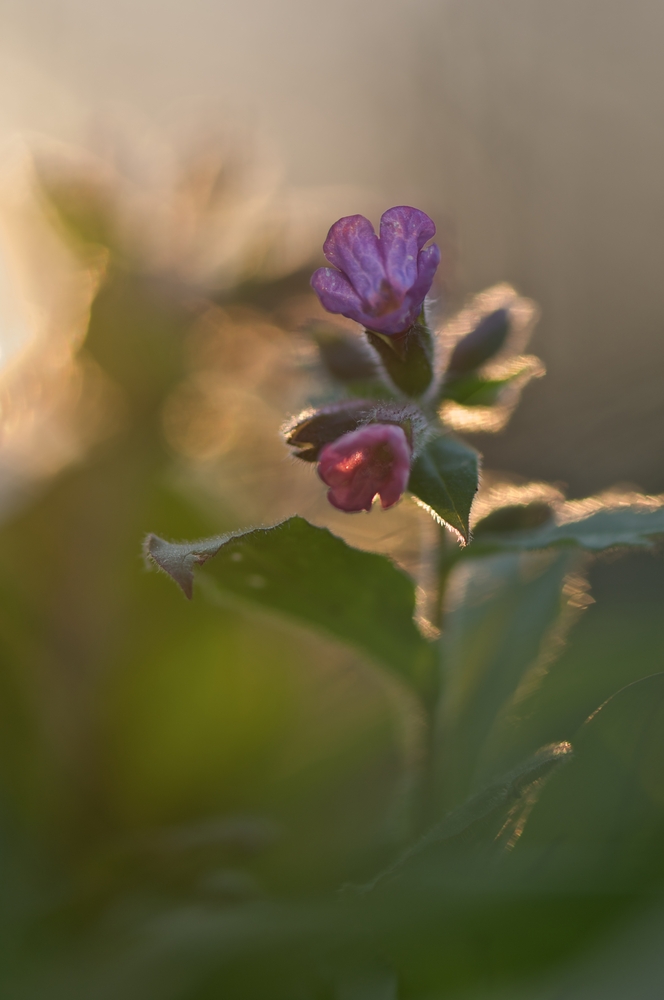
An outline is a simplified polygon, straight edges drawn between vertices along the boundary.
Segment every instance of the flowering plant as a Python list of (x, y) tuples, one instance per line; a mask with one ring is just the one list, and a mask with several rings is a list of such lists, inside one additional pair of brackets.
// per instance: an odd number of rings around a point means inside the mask
[[(484, 386), (495, 404), (504, 385), (481, 377), (482, 368), (505, 347), (519, 299), (508, 295), (493, 308), (479, 313), (472, 327), (457, 338), (452, 348), (430, 330), (427, 320), (426, 298), (441, 258), (437, 245), (424, 246), (435, 235), (435, 223), (419, 209), (400, 205), (383, 213), (378, 238), (369, 221), (360, 215), (343, 218), (331, 227), (323, 251), (335, 268), (320, 268), (313, 274), (312, 285), (326, 309), (359, 322), (364, 328), (365, 345), (342, 331), (327, 333), (327, 356), (331, 341), (344, 348), (346, 367), (338, 380), (348, 399), (292, 419), (285, 428), (286, 441), (294, 447), (296, 457), (318, 462), (319, 475), (330, 488), (328, 498), (333, 505), (348, 512), (369, 511), (374, 497), (380, 496), (383, 508), (393, 506), (408, 489), (440, 522), (454, 530), (463, 542), (468, 542), (470, 510), (479, 482), (479, 458), (475, 450), (452, 436), (442, 417), (442, 405), (454, 394), (466, 402), (463, 392), (470, 379), (476, 393)], [(373, 357), (369, 377), (361, 381), (365, 399), (355, 399), (359, 377), (367, 368), (367, 350)], [(375, 443), (380, 442), (390, 459), (377, 460)], [(318, 447), (301, 448), (314, 431)]]
[[(108, 240), (109, 268), (93, 307), (82, 365), (106, 390), (110, 419), (103, 446), (3, 508), (0, 625), (3, 743), (0, 818), (4, 883), (0, 912), (7, 960), (0, 967), (1, 996), (79, 1000), (197, 1000), (220, 996), (245, 1000), (424, 1000), (455, 996), (651, 996), (661, 967), (660, 922), (664, 785), (664, 678), (661, 673), (661, 567), (639, 556), (630, 561), (628, 601), (618, 562), (593, 567), (600, 600), (589, 612), (592, 555), (629, 546), (651, 549), (664, 535), (664, 499), (623, 490), (567, 502), (557, 487), (485, 475), (479, 491), (479, 455), (455, 433), (503, 428), (525, 384), (544, 370), (539, 360), (523, 353), (535, 307), (504, 285), (486, 290), (455, 315), (439, 316), (426, 296), (438, 254), (426, 241), (434, 226), (416, 209), (388, 211), (378, 238), (361, 222), (359, 239), (341, 248), (320, 288), (343, 279), (354, 329), (319, 320), (306, 325), (311, 350), (292, 332), (287, 289), (258, 280), (209, 299), (131, 262), (98, 225), (93, 242)], [(610, 916), (629, 916), (641, 904), (655, 922), (583, 969), (582, 946), (596, 943)], [(194, 605), (144, 575), (136, 554), (139, 531), (200, 540), (171, 543), (152, 533), (144, 543), (148, 562), (168, 573)], [(315, 506), (317, 525), (297, 515), (278, 520), (279, 497), (269, 487), (271, 454), (293, 510)], [(220, 449), (247, 464), (228, 462), (201, 504), (200, 481)], [(283, 429), (291, 461), (276, 433), (285, 409), (303, 406), (308, 391), (311, 405)], [(256, 483), (274, 515), (249, 515), (246, 500)], [(564, 959), (575, 965), (557, 980)]]
[[(608, 887), (631, 905), (661, 856), (664, 683), (646, 663), (608, 703), (604, 657), (542, 717), (534, 696), (573, 619), (590, 600), (583, 574), (590, 553), (625, 545), (648, 547), (664, 534), (664, 499), (623, 493), (570, 502), (547, 484), (479, 484), (479, 454), (454, 431), (498, 429), (506, 423), (524, 384), (544, 371), (538, 359), (522, 354), (536, 311), (506, 285), (491, 289), (438, 325), (427, 297), (439, 258), (430, 221), (421, 211), (400, 207), (384, 214), (378, 238), (365, 219), (340, 220), (325, 247), (333, 268), (316, 272), (313, 283), (324, 304), (360, 324), (355, 333), (328, 323), (310, 326), (326, 396), (287, 423), (283, 435), (296, 460), (316, 467), (333, 506), (349, 514), (383, 506), (369, 521), (336, 519), (359, 530), (383, 517), (400, 530), (395, 504), (413, 501), (434, 516), (420, 515), (426, 545), (417, 581), (384, 555), (359, 548), (297, 515), (276, 524), (176, 543), (148, 535), (144, 553), (192, 598), (195, 572), (205, 581), (195, 608), (159, 593), (137, 575), (132, 521), (118, 502), (91, 532), (96, 512), (90, 496), (136, 496), (141, 519), (151, 490), (167, 492), (162, 468), (151, 450), (172, 374), (151, 364), (124, 372), (128, 393), (149, 390), (149, 406), (135, 406), (134, 425), (115, 451), (72, 478), (54, 508), (65, 573), (52, 556), (59, 546), (41, 546), (43, 523), (29, 520), (3, 546), (3, 556), (22, 588), (27, 551), (53, 585), (56, 606), (69, 614), (50, 655), (62, 656), (61, 676), (85, 675), (94, 643), (103, 648), (103, 666), (114, 653), (106, 629), (96, 633), (81, 610), (94, 592), (110, 619), (141, 639), (127, 669), (121, 643), (117, 674), (140, 676), (147, 653), (155, 651), (155, 675), (179, 678), (178, 697), (148, 701), (150, 725), (139, 724), (140, 736), (173, 705), (178, 734), (191, 691), (212, 725), (191, 726), (217, 735), (218, 682), (228, 674), (226, 730), (233, 730), (238, 703), (230, 692), (246, 683), (246, 706), (264, 699), (249, 741), (238, 726), (235, 759), (252, 758), (255, 742), (278, 761), (278, 784), (292, 767), (292, 746), (281, 756), (293, 715), (262, 744), (278, 705), (271, 657), (288, 632), (279, 622), (258, 647), (262, 610), (299, 623), (292, 635), (315, 644), (302, 672), (315, 673), (318, 653), (344, 655), (344, 682), (365, 657), (374, 667), (372, 684), (381, 689), (381, 670), (408, 746), (391, 747), (376, 769), (374, 743), (363, 734), (369, 778), (357, 795), (357, 756), (344, 752), (352, 795), (337, 799), (337, 773), (328, 782), (332, 806), (319, 822), (326, 778), (292, 784), (314, 788), (306, 805), (323, 830), (312, 838), (300, 802), (283, 825), (291, 856), (329, 853), (371, 799), (372, 835), (358, 836), (344, 858), (304, 893), (299, 868), (286, 896), (279, 861), (257, 861), (255, 879), (239, 868), (265, 838), (265, 825), (244, 817), (153, 831), (157, 849), (150, 863), (167, 871), (161, 893), (142, 886), (119, 907), (128, 922), (128, 936), (107, 941), (117, 902), (86, 938), (84, 971), (59, 960), (44, 973), (49, 997), (54, 975), (59, 996), (107, 996), (109, 982), (123, 986), (126, 968), (139, 969), (136, 986), (142, 997), (189, 999), (210, 994), (251, 997), (439, 997), (481, 991), (494, 973), (492, 954), (514, 963), (508, 981), (520, 983), (524, 935), (556, 958), (572, 947), (559, 912), (581, 912), (592, 929), (604, 920)], [(169, 532), (198, 533), (201, 519), (168, 496), (155, 515)], [(87, 826), (96, 830), (107, 773), (91, 797), (86, 754), (67, 753), (85, 768), (78, 782), (90, 810)], [(85, 575), (71, 591), (72, 569), (88, 551), (99, 566), (105, 544), (108, 576)], [(142, 838), (116, 837), (111, 852), (134, 849), (118, 880), (124, 885), (144, 848)], [(106, 319), (92, 329), (101, 361), (118, 356), (101, 346), (124, 324)], [(159, 795), (178, 781), (180, 743), (165, 730), (171, 761)], [(120, 529), (130, 536), (126, 589), (116, 587)], [(32, 652), (55, 620), (50, 615), (24, 645), (41, 669), (50, 659)], [(247, 609), (246, 646), (261, 653), (233, 672)], [(212, 683), (208, 699), (190, 679), (199, 659)], [(88, 980), (87, 954), (119, 953)], [(323, 711), (326, 725), (337, 709), (325, 691)], [(259, 806), (267, 812), (276, 804), (272, 785)], [(19, 648), (12, 611), (7, 646)], [(79, 872), (70, 909), (81, 910)], [(148, 767), (144, 796), (151, 799), (153, 771)], [(89, 747), (90, 728), (83, 728), (77, 747)], [(184, 770), (180, 793), (186, 801), (191, 789)], [(346, 878), (352, 882), (343, 893), (327, 891)], [(232, 800), (253, 803), (242, 786)], [(326, 733), (318, 753), (329, 764)], [(338, 725), (345, 735), (350, 713)]]
[[(393, 954), (386, 925), (423, 931), (462, 919), (452, 899), (466, 888), (466, 907), (482, 885), (496, 901), (504, 891), (508, 906), (539, 884), (546, 895), (562, 883), (577, 886), (579, 863), (591, 880), (597, 852), (621, 859), (621, 877), (634, 878), (628, 824), (607, 817), (620, 815), (634, 769), (653, 757), (651, 718), (664, 710), (663, 675), (642, 679), (592, 715), (577, 736), (563, 726), (520, 749), (518, 734), (529, 729), (523, 702), (553, 656), (550, 636), (561, 635), (565, 594), (577, 610), (588, 602), (582, 555), (621, 544), (649, 545), (664, 532), (664, 498), (614, 494), (571, 503), (546, 484), (479, 488), (480, 455), (453, 432), (504, 427), (524, 385), (544, 370), (538, 359), (521, 353), (536, 317), (535, 308), (506, 285), (490, 289), (436, 330), (427, 298), (440, 258), (430, 218), (416, 209), (398, 206), (382, 215), (379, 237), (363, 216), (343, 218), (333, 226), (323, 248), (332, 268), (318, 268), (311, 282), (325, 308), (359, 323), (357, 332), (318, 322), (307, 327), (319, 350), (320, 372), (328, 381), (327, 400), (290, 419), (283, 434), (296, 459), (316, 465), (331, 505), (345, 513), (369, 512), (376, 498), (389, 510), (408, 493), (440, 526), (429, 579), (420, 582), (416, 627), (414, 582), (385, 557), (353, 548), (331, 533), (296, 516), (276, 525), (190, 543), (171, 544), (152, 534), (145, 542), (146, 556), (192, 596), (195, 567), (209, 563), (215, 583), (228, 594), (317, 627), (361, 651), (393, 674), (417, 705), (421, 738), (407, 781), (405, 836), (391, 861), (361, 883), (347, 888), (337, 945), (373, 968), (376, 956), (351, 929), (373, 920), (380, 955)], [(376, 995), (396, 996), (397, 982), (412, 975), (419, 963), (396, 957)], [(598, 768), (608, 738), (616, 751), (598, 795)], [(418, 996), (447, 995), (445, 974), (439, 973)], [(644, 737), (616, 742), (610, 734), (633, 724)], [(559, 843), (575, 845), (569, 856), (555, 853)], [(297, 958), (290, 973), (296, 982), (301, 967)], [(454, 961), (453, 948), (446, 951), (445, 968)]]
[[(544, 371), (537, 357), (521, 354), (537, 316), (536, 308), (505, 284), (478, 295), (467, 308), (435, 330), (427, 297), (441, 258), (437, 246), (425, 246), (435, 233), (433, 221), (419, 210), (401, 205), (382, 214), (379, 237), (364, 216), (349, 216), (332, 225), (323, 250), (332, 267), (318, 268), (311, 283), (324, 307), (361, 325), (355, 333), (329, 323), (312, 322), (307, 328), (318, 349), (321, 374), (329, 380), (332, 398), (295, 416), (284, 425), (283, 435), (295, 458), (316, 465), (331, 505), (346, 513), (368, 512), (377, 498), (385, 511), (409, 494), (440, 526), (435, 582), (417, 630), (413, 624), (414, 594), (399, 570), (377, 556), (352, 549), (326, 531), (296, 516), (272, 528), (174, 545), (149, 535), (145, 551), (150, 561), (170, 574), (191, 597), (194, 568), (214, 558), (215, 574), (224, 588), (323, 628), (383, 662), (417, 693), (423, 713), (426, 748), (419, 783), (421, 818), (432, 819), (442, 803), (454, 804), (469, 786), (467, 752), (458, 750), (465, 726), (479, 726), (480, 742), (488, 738), (481, 693), (470, 697), (463, 687), (465, 666), (460, 665), (457, 680), (440, 672), (439, 657), (454, 663), (454, 615), (446, 610), (446, 598), (460, 562), (472, 582), (473, 567), (486, 563), (476, 581), (484, 580), (495, 552), (517, 562), (501, 564), (496, 588), (516, 586), (510, 575), (542, 549), (602, 550), (621, 540), (628, 544), (647, 544), (664, 531), (663, 504), (642, 496), (596, 498), (577, 508), (546, 486), (486, 490), (478, 502), (480, 455), (453, 432), (462, 429), (493, 431), (505, 425), (525, 385)], [(542, 749), (506, 780), (516, 801), (504, 830), (513, 832), (525, 789), (540, 788), (546, 774), (572, 753), (566, 741)], [(569, 573), (570, 557), (561, 555), (530, 570), (556, 596)], [(515, 696), (517, 671), (500, 680), (502, 698)], [(492, 670), (490, 656), (472, 670)], [(286, 586), (277, 564), (290, 567)], [(468, 582), (468, 601), (478, 600)]]

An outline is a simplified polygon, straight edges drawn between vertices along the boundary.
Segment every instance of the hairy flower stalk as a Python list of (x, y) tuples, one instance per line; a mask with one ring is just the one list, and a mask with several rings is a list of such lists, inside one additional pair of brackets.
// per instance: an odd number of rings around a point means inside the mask
[(334, 507), (349, 513), (370, 510), (376, 496), (380, 497), (381, 506), (386, 509), (397, 503), (405, 491), (408, 483), (411, 463), (411, 451), (405, 432), (400, 426), (392, 424), (370, 424), (343, 435), (323, 448), (319, 454), (318, 475), (328, 487), (328, 500)]
[(440, 261), (440, 249), (434, 244), (425, 248), (425, 244), (435, 235), (435, 224), (423, 211), (400, 205), (385, 212), (380, 220), (380, 236), (376, 235), (369, 220), (360, 215), (342, 218), (331, 227), (323, 248), (325, 256), (333, 267), (318, 268), (310, 281), (324, 307), (330, 312), (343, 315), (361, 324), (369, 330), (388, 336), (404, 333), (416, 322)]

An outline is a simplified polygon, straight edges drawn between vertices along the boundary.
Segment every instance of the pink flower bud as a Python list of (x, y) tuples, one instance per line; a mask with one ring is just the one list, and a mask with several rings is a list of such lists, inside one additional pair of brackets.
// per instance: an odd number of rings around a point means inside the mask
[(369, 511), (376, 496), (380, 497), (382, 507), (386, 509), (397, 503), (406, 489), (409, 479), (411, 460), (411, 450), (404, 430), (396, 424), (369, 424), (343, 435), (322, 448), (319, 456), (318, 473), (323, 482), (329, 487), (328, 499), (333, 506), (346, 512)]

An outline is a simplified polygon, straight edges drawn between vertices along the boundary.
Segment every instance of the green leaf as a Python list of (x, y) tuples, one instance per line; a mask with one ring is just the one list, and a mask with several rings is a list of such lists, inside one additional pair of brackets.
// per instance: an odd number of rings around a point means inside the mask
[(586, 721), (573, 740), (576, 752), (574, 763), (548, 787), (534, 811), (519, 846), (519, 852), (526, 867), (526, 875), (557, 885), (628, 889), (640, 884), (650, 884), (664, 874), (661, 846), (664, 833), (664, 673), (659, 673), (629, 685), (613, 696)]
[(417, 687), (428, 687), (434, 664), (433, 647), (422, 637), (414, 623), (414, 586), (410, 578), (386, 557), (352, 548), (325, 528), (313, 526), (300, 517), (293, 517), (273, 527), (250, 530), (240, 534), (184, 543), (168, 543), (154, 535), (147, 536), (145, 547), (146, 555), (177, 582), (187, 596), (192, 597), (194, 568), (214, 559), (209, 568), (213, 578), (224, 591), (257, 605), (287, 614), (325, 631), (359, 648)]
[(492, 551), (531, 551), (552, 546), (571, 546), (593, 551), (601, 551), (617, 546), (652, 546), (656, 540), (664, 536), (664, 497), (643, 497), (635, 495), (626, 502), (600, 497), (579, 501), (573, 501), (563, 506), (564, 523), (549, 523), (529, 531), (493, 533), (486, 531), (467, 550), (467, 555), (483, 555)]
[(358, 888), (361, 893), (369, 891), (385, 878), (390, 876), (434, 845), (455, 839), (488, 820), (500, 816), (499, 828), (503, 826), (502, 817), (506, 810), (522, 797), (525, 791), (535, 783), (547, 778), (558, 765), (572, 759), (572, 747), (567, 741), (543, 747), (532, 756), (495, 780), (445, 816), (368, 883)]
[(525, 368), (501, 378), (484, 378), (475, 374), (448, 381), (443, 388), (442, 399), (448, 399), (465, 406), (493, 406), (499, 402), (505, 389), (516, 381), (523, 378), (524, 373), (529, 369)]
[(486, 558), (479, 562), (461, 560), (451, 580), (454, 594), (461, 593), (464, 598), (444, 615), (442, 646), (443, 674), (443, 698), (440, 709), (441, 740), (438, 748), (442, 767), (443, 796), (447, 803), (458, 802), (471, 792), (479, 779), (485, 781), (491, 774), (491, 759), (486, 763), (483, 751), (495, 726), (501, 722), (525, 673), (535, 663), (562, 608), (562, 588), (576, 556), (572, 553), (563, 552), (540, 555), (504, 554)]
[(507, 505), (494, 510), (477, 522), (473, 529), (473, 538), (477, 539), (483, 535), (499, 532), (511, 532), (538, 528), (552, 520), (554, 511), (548, 502), (535, 500), (527, 503)]
[(425, 508), (455, 531), (467, 542), (469, 535), (469, 517), (473, 500), (478, 488), (480, 456), (475, 450), (452, 435), (441, 435), (429, 442), (413, 464), (408, 488)]

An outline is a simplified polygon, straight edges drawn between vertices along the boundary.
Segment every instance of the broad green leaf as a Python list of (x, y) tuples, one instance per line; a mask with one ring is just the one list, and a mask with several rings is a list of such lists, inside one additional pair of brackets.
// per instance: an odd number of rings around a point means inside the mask
[(353, 549), (325, 528), (313, 526), (300, 517), (293, 517), (273, 527), (255, 529), (240, 534), (184, 543), (169, 543), (153, 535), (146, 538), (146, 555), (178, 583), (188, 597), (192, 597), (194, 568), (212, 560), (209, 569), (211, 576), (224, 591), (257, 605), (287, 614), (324, 630), (342, 640), (358, 647), (416, 686), (428, 685), (433, 668), (433, 648), (421, 635), (413, 622), (414, 586), (409, 577), (384, 556)]
[(492, 535), (496, 533), (530, 530), (538, 528), (552, 520), (553, 516), (553, 510), (548, 502), (535, 500), (522, 504), (513, 504), (500, 507), (492, 511), (475, 524), (473, 530), (473, 538), (476, 540), (487, 534)]
[(485, 532), (466, 550), (469, 556), (499, 551), (531, 551), (552, 546), (571, 546), (593, 551), (600, 551), (619, 546), (652, 546), (658, 538), (664, 537), (664, 497), (650, 497), (634, 495), (625, 500), (599, 497), (570, 502), (562, 506), (563, 523), (550, 522), (532, 530), (516, 532)]
[(570, 743), (563, 742), (543, 747), (532, 756), (508, 772), (495, 779), (487, 786), (449, 813), (409, 847), (390, 865), (368, 883), (358, 888), (361, 893), (369, 891), (385, 878), (397, 873), (402, 867), (435, 845), (455, 839), (493, 817), (500, 816), (499, 829), (503, 826), (503, 814), (536, 782), (540, 782), (562, 763), (570, 759), (573, 751)]
[(575, 558), (574, 554), (564, 552), (539, 555), (509, 553), (486, 558), (481, 561), (461, 560), (450, 579), (450, 591), (453, 603), (444, 616), (442, 646), (443, 670), (443, 692), (440, 710), (440, 759), (444, 802), (459, 802), (477, 783), (478, 774), (490, 777), (491, 767), (483, 763), (483, 749), (492, 731), (502, 718), (526, 672), (535, 663), (562, 608), (562, 587)]
[(457, 532), (464, 541), (468, 541), (470, 509), (478, 486), (480, 457), (475, 450), (454, 436), (445, 434), (438, 436), (429, 442), (413, 464), (408, 488), (426, 509)]
[(587, 720), (573, 739), (576, 755), (571, 767), (548, 786), (534, 811), (517, 850), (529, 873), (532, 867), (534, 877), (562, 885), (626, 888), (660, 879), (664, 871), (661, 847), (664, 831), (664, 672), (630, 684), (614, 695)]
[[(661, 598), (664, 581), (664, 562), (641, 549), (634, 549), (622, 558), (588, 562), (584, 556), (582, 566), (588, 570), (595, 602), (590, 598), (582, 581), (574, 573), (565, 595), (569, 602), (555, 631), (558, 656), (555, 663), (547, 662), (538, 679), (522, 689), (523, 697), (509, 709), (507, 724), (495, 727), (483, 754), (484, 759), (493, 760), (502, 771), (538, 746), (559, 738), (571, 738), (595, 708), (628, 684), (651, 675), (664, 665), (664, 631), (661, 627)], [(562, 632), (568, 625), (573, 626), (573, 633), (561, 646)]]

